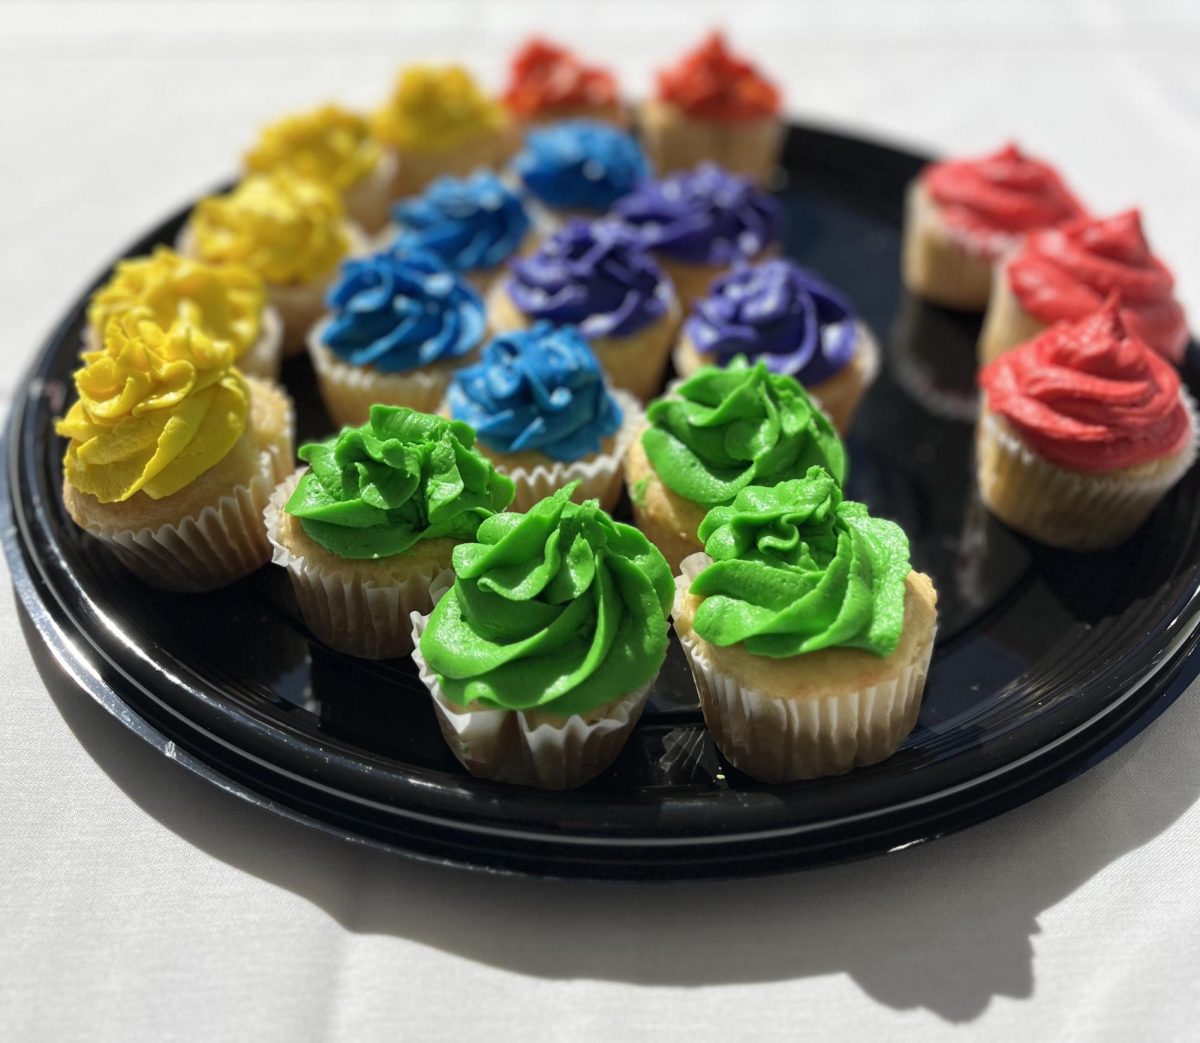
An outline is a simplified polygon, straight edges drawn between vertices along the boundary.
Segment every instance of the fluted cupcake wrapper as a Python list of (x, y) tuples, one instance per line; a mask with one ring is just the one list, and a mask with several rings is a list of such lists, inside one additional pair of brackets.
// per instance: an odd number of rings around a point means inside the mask
[(342, 197), (348, 216), (369, 238), (386, 226), (390, 218), (392, 202), (391, 187), (395, 178), (397, 159), (393, 153), (384, 152), (373, 170), (359, 181), (343, 191)]

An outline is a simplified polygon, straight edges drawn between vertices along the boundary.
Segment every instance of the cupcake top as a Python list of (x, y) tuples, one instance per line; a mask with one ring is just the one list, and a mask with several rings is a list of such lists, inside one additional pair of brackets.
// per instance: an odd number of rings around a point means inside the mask
[(541, 242), (534, 254), (514, 260), (506, 288), (516, 308), (533, 320), (545, 319), (557, 325), (576, 324), (587, 339), (630, 335), (669, 314), (674, 291), (658, 266), (631, 231), (611, 222), (574, 220)]
[(504, 94), (504, 102), (516, 117), (523, 119), (551, 116), (557, 113), (573, 113), (583, 109), (614, 110), (619, 106), (616, 81), (612, 73), (602, 68), (584, 64), (571, 50), (534, 37), (515, 55), (511, 64), (509, 82)]
[(1129, 210), (1107, 219), (1082, 218), (1030, 235), (1006, 267), (1010, 287), (1024, 309), (1044, 324), (1081, 319), (1099, 308), (1110, 293), (1118, 296), (1122, 319), (1128, 331), (1177, 364), (1181, 360), (1189, 337), (1185, 315), (1173, 292), (1174, 280), (1170, 270), (1153, 254), (1145, 237), (1138, 210)]
[(694, 169), (643, 184), (615, 204), (614, 215), (637, 231), (647, 248), (673, 260), (696, 265), (728, 265), (739, 259), (751, 259), (779, 242), (783, 216), (778, 202), (747, 178), (732, 174), (713, 164), (705, 162)]
[(815, 274), (786, 259), (774, 259), (754, 265), (741, 264), (713, 282), (708, 295), (697, 302), (684, 328), (696, 350), (722, 365), (738, 354), (763, 361), (771, 371), (792, 376), (807, 386), (818, 384), (842, 370), (854, 356), (858, 334), (855, 314), (847, 299)]
[(320, 182), (341, 193), (373, 172), (379, 163), (381, 152), (378, 142), (371, 136), (367, 118), (330, 103), (311, 111), (287, 116), (263, 128), (256, 144), (245, 156), (245, 166), (248, 171), (264, 173), (280, 169)]
[(232, 341), (212, 339), (204, 330), (180, 320), (163, 329), (148, 308), (138, 307), (117, 314), (105, 325), (102, 349), (83, 353), (84, 366), (73, 375), (79, 397), (55, 429), (69, 441), (63, 465), (68, 480), (79, 491), (93, 495), (102, 503), (123, 502), (140, 491), (157, 500), (179, 491), (223, 459), (245, 431), (248, 409), (248, 390), (242, 375), (232, 367)]
[(857, 649), (883, 657), (896, 650), (903, 630), (906, 578), (910, 571), (908, 539), (898, 525), (869, 516), (865, 505), (843, 500), (838, 481), (820, 467), (812, 467), (801, 477), (767, 488), (752, 486), (740, 491), (731, 505), (712, 509), (700, 525), (699, 535), (713, 563), (696, 575), (689, 592), (701, 598), (692, 625), (699, 636), (719, 647), (741, 644), (749, 654), (782, 659), (836, 647)]
[(562, 716), (584, 714), (641, 688), (656, 676), (666, 655), (668, 615), (674, 588), (669, 568), (661, 553), (635, 528), (612, 520), (594, 500), (581, 504), (570, 503), (574, 482), (531, 508), (526, 514), (500, 513), (480, 524), (475, 543), (458, 545), (453, 552), (455, 584), (435, 606), (419, 648), (447, 698), (456, 705), (511, 710), (540, 710)]
[(232, 341), (235, 358), (249, 349), (259, 337), (266, 298), (263, 281), (250, 268), (234, 264), (210, 264), (181, 256), (166, 246), (158, 245), (150, 256), (134, 257), (118, 262), (113, 275), (90, 299), (87, 315), (89, 327), (100, 340), (110, 320), (135, 308), (147, 308), (155, 323), (165, 329), (177, 320), (202, 329), (210, 338)]
[(512, 502), (514, 484), (473, 448), (475, 436), (468, 425), (401, 407), (373, 405), (368, 422), (360, 427), (348, 427), (326, 441), (303, 445), (297, 454), (310, 465), (283, 509), (298, 519), (305, 533), (326, 550), (345, 559), (377, 559), (403, 553), (419, 541), (446, 538), (465, 540), (474, 538), (481, 522)]
[(514, 161), (515, 170), (530, 193), (547, 205), (560, 209), (583, 210), (601, 214), (651, 175), (650, 166), (640, 147), (631, 135), (608, 124), (586, 120), (572, 120), (527, 131), (524, 147)]
[(344, 262), (339, 277), (326, 294), (326, 302), (332, 313), (327, 323), (319, 328), (318, 339), (342, 360), (355, 366), (369, 366), (383, 373), (407, 372), (433, 363), (458, 359), (480, 346), (486, 327), (482, 301), (477, 291), (432, 253), (419, 250), (386, 251)]
[(519, 250), (532, 225), (520, 197), (491, 171), (481, 170), (466, 178), (444, 177), (435, 180), (421, 196), (399, 202), (393, 209), (393, 219), (406, 243), (433, 252), (455, 271), (472, 272), (490, 269), (505, 262)]
[(713, 32), (693, 51), (687, 54), (674, 66), (658, 73), (659, 98), (673, 104), (693, 119), (732, 123), (764, 119), (777, 115), (782, 101), (779, 90), (748, 61), (731, 53), (721, 32)]
[(1115, 298), (1110, 298), (1101, 310), (1078, 322), (1059, 324), (1029, 342), (1000, 356), (981, 371), (979, 380), (985, 392), (987, 408), (1004, 419), (1034, 453), (1052, 463), (1074, 471), (1101, 472), (1136, 466), (1172, 455), (1185, 448), (1193, 438), (1192, 422), (1180, 393), (1180, 380), (1173, 367), (1126, 329)]
[(556, 327), (541, 321), (529, 329), (500, 334), (485, 346), (481, 363), (456, 372), (447, 396), (452, 417), (472, 425), (481, 443), (503, 454), (533, 450), (560, 461), (573, 461), (600, 452), (602, 440), (614, 434), (620, 426), (623, 412), (605, 385), (603, 373), (585, 338), (572, 326)]
[(467, 70), (458, 65), (414, 65), (402, 70), (390, 99), (373, 117), (373, 130), (380, 141), (395, 148), (429, 152), (448, 150), (503, 129), (507, 122), (507, 115), (500, 104), (486, 95)]
[(724, 368), (706, 367), (678, 386), (673, 393), (652, 403), (647, 410), (648, 427), (642, 435), (642, 444), (657, 475), (667, 487), (689, 501), (710, 507), (730, 502), (742, 489), (752, 484), (768, 486), (804, 475), (808, 468), (819, 464), (842, 483), (846, 473), (845, 449), (828, 419), (811, 401), (801, 385), (790, 377), (772, 374), (762, 362), (752, 366), (741, 356)]
[(329, 274), (350, 247), (340, 198), (325, 185), (282, 170), (267, 174), (252, 174), (239, 183), (230, 194), (202, 199), (192, 212), (191, 225), (196, 251), (204, 260), (215, 263), (238, 263), (250, 268), (269, 284), (307, 283)]

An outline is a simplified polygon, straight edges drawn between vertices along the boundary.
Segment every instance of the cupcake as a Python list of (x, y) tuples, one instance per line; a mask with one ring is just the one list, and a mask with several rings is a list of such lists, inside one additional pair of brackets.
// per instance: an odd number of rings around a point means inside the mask
[(660, 548), (675, 571), (685, 557), (703, 548), (696, 532), (710, 508), (730, 503), (740, 490), (750, 485), (770, 486), (803, 476), (810, 466), (819, 465), (841, 482), (846, 474), (846, 451), (829, 421), (794, 378), (770, 372), (763, 362), (752, 365), (739, 356), (725, 368), (705, 367), (647, 408), (647, 427), (631, 445), (624, 466), (636, 524)]
[(572, 326), (554, 327), (546, 321), (527, 329), (500, 334), (484, 347), (480, 363), (457, 371), (450, 386), (446, 404), (452, 418), (470, 424), (477, 434), (477, 449), (515, 482), (514, 510), (526, 510), (559, 489), (574, 482), (576, 501), (596, 499), (604, 510), (612, 511), (622, 489), (623, 459), (644, 419), (640, 404), (629, 392), (609, 390), (599, 365), (585, 338)]
[(245, 156), (244, 165), (247, 173), (267, 173), (283, 169), (304, 178), (322, 183), (339, 195), (351, 220), (368, 232), (376, 232), (388, 222), (391, 185), (395, 176), (395, 156), (383, 151), (370, 132), (369, 120), (336, 105), (329, 104), (308, 112), (287, 116), (263, 128), (256, 144)]
[(700, 161), (709, 160), (730, 171), (762, 181), (775, 169), (784, 129), (780, 116), (781, 97), (778, 89), (745, 60), (731, 54), (721, 33), (714, 32), (694, 51), (686, 55), (676, 66), (659, 72), (657, 96), (643, 104), (640, 113), (640, 132), (649, 156), (659, 174), (694, 168)]
[(346, 222), (340, 199), (326, 186), (282, 170), (271, 174), (250, 175), (226, 195), (204, 198), (197, 204), (180, 237), (180, 252), (214, 264), (240, 264), (253, 270), (266, 283), (267, 299), (279, 314), (283, 328), (283, 352), (286, 357), (302, 350), (309, 330), (321, 313), (324, 292), (336, 276), (339, 262), (351, 252), (358, 233)]
[(56, 428), (68, 441), (64, 462), (63, 504), (73, 521), (110, 549), (138, 578), (161, 589), (200, 592), (226, 585), (250, 573), (269, 560), (271, 552), (261, 525), (261, 513), (276, 483), (289, 471), (292, 452), (292, 412), (290, 400), (276, 386), (242, 374), (232, 366), (232, 341), (212, 339), (202, 328), (177, 320), (164, 329), (148, 307), (135, 307), (114, 315), (105, 326), (101, 348), (85, 353), (75, 379), (78, 398)]
[(154, 321), (165, 330), (177, 320), (200, 328), (212, 339), (230, 341), (236, 366), (245, 374), (273, 379), (279, 376), (283, 326), (276, 310), (266, 304), (266, 291), (261, 278), (250, 269), (238, 264), (209, 264), (182, 256), (159, 244), (150, 256), (133, 257), (118, 262), (111, 278), (93, 294), (89, 302), (84, 337), (84, 351), (96, 351), (102, 348), (102, 335), (110, 320), (135, 308), (148, 308)]
[(442, 730), (455, 755), (474, 776), (555, 790), (579, 786), (612, 764), (636, 723), (667, 653), (667, 616), (672, 600), (671, 576), (663, 557), (635, 528), (614, 521), (594, 502), (572, 503), (570, 485), (521, 514), (503, 513), (483, 521), (473, 542), (454, 549), (454, 574), (441, 582), (449, 586), (428, 618), (414, 616), (414, 659), (431, 694)]
[(705, 551), (684, 561), (673, 607), (674, 625), (695, 679), (706, 725), (724, 756), (737, 768), (764, 782), (777, 783), (837, 774), (889, 758), (915, 726), (934, 645), (937, 596), (929, 577), (910, 568), (908, 539), (895, 523), (870, 517), (864, 505), (843, 500), (838, 482), (817, 466), (803, 477), (766, 488), (751, 486), (740, 491), (731, 505), (712, 509), (699, 528)]
[(1126, 328), (1115, 296), (1096, 313), (1078, 322), (1058, 324), (1029, 342), (999, 356), (979, 373), (985, 399), (977, 434), (976, 459), (979, 490), (987, 509), (1012, 528), (1049, 545), (1079, 551), (1116, 547), (1132, 534), (1169, 490), (1190, 468), (1196, 456), (1196, 412), (1173, 367)]
[(967, 311), (984, 311), (991, 291), (993, 263), (1014, 248), (1025, 234), (1084, 216), (1084, 208), (1052, 167), (1010, 145), (982, 158), (939, 162), (927, 166), (911, 184), (907, 193), (902, 261), (904, 283), (910, 291), (934, 303)]
[(535, 239), (531, 222), (520, 196), (491, 172), (480, 170), (466, 178), (445, 177), (433, 182), (422, 195), (401, 202), (393, 209), (394, 241), (393, 250), (424, 249), (436, 254), (448, 267), (467, 278), (483, 293), (493, 284), (507, 262), (518, 254), (532, 249)]
[(860, 400), (878, 373), (878, 347), (869, 329), (855, 314), (847, 299), (813, 273), (788, 260), (775, 259), (755, 265), (740, 265), (714, 283), (708, 295), (699, 301), (686, 321), (673, 357), (676, 370), (681, 376), (691, 376), (707, 364), (723, 365), (739, 354), (764, 362), (771, 371), (798, 379), (830, 417), (841, 434), (848, 430)]
[(1189, 337), (1185, 314), (1174, 294), (1174, 280), (1168, 268), (1153, 254), (1145, 237), (1138, 211), (1130, 210), (1106, 219), (1082, 218), (1029, 235), (1016, 253), (997, 269), (995, 284), (980, 340), (980, 361), (989, 362), (1005, 351), (1033, 338), (1055, 322), (1080, 320), (1099, 309), (1111, 293), (1116, 295), (1125, 329), (1173, 363), (1181, 364)]
[(374, 114), (372, 127), (376, 137), (396, 159), (396, 170), (392, 186), (393, 199), (419, 194), (432, 180), (443, 175), (465, 176), (480, 167), (493, 168), (501, 166), (511, 154), (516, 143), (516, 133), (504, 107), (486, 95), (469, 73), (459, 65), (418, 65), (402, 70), (390, 100)]
[(469, 283), (447, 268), (437, 256), (425, 251), (405, 250), (398, 252), (385, 251), (347, 261), (326, 299), (331, 313), (314, 327), (309, 338), (309, 353), (327, 413), (337, 426), (365, 424), (373, 404), (404, 406), (427, 412), (435, 411), (443, 399), (453, 371), (483, 342), (486, 327), (482, 299)]
[(624, 126), (628, 119), (618, 96), (616, 80), (611, 71), (585, 64), (569, 50), (538, 38), (530, 39), (513, 58), (503, 100), (513, 119), (525, 125), (577, 119), (588, 119)]
[(327, 441), (302, 446), (298, 455), (310, 465), (285, 479), (273, 493), (262, 517), (276, 563), (286, 569), (305, 623), (320, 640), (339, 651), (369, 659), (392, 658), (412, 651), (410, 613), (430, 610), (430, 580), (449, 567), (455, 545), (474, 538), (482, 521), (509, 505), (513, 484), (473, 449), (474, 434), (467, 425), (400, 407), (376, 405), (366, 425), (345, 429)]
[(737, 261), (755, 261), (778, 249), (782, 228), (782, 211), (778, 202), (746, 178), (729, 173), (712, 164), (704, 163), (690, 171), (684, 171), (643, 185), (616, 203), (612, 212), (617, 219), (634, 229), (671, 279), (684, 309), (706, 294), (713, 281)]
[(545, 320), (557, 325), (576, 325), (590, 343), (611, 383), (644, 401), (658, 392), (679, 323), (679, 306), (669, 280), (630, 230), (609, 222), (588, 222), (575, 220), (542, 241), (533, 253), (512, 262), (510, 274), (495, 284), (487, 299), (489, 326), (495, 332), (505, 332)]

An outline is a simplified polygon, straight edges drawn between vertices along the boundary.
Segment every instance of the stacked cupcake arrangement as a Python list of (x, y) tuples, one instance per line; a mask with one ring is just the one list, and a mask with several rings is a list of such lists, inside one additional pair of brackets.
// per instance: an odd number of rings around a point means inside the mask
[[(766, 783), (836, 774), (890, 757), (915, 726), (937, 632), (937, 596), (929, 577), (912, 568), (906, 534), (842, 493), (850, 462), (842, 439), (881, 364), (878, 343), (841, 290), (782, 255), (782, 209), (768, 190), (784, 135), (779, 91), (717, 33), (659, 76), (655, 97), (636, 109), (623, 103), (613, 75), (546, 41), (532, 41), (514, 58), (507, 90), (494, 99), (460, 66), (407, 68), (386, 103), (370, 117), (331, 105), (269, 125), (245, 157), (243, 178), (229, 193), (199, 201), (174, 246), (122, 262), (91, 300), (75, 401), (64, 418), (64, 500), (71, 517), (148, 584), (185, 593), (215, 589), (273, 562), (287, 572), (303, 622), (317, 639), (350, 656), (414, 659), (449, 747), (470, 773), (493, 780), (557, 789), (580, 786), (612, 764), (638, 720), (665, 658), (672, 625), (688, 658), (707, 727), (730, 763)], [(934, 164), (911, 190), (903, 272), (910, 290), (950, 307), (986, 309), (977, 465), (984, 503), (1010, 526), (1050, 544), (1088, 550), (1124, 540), (1194, 461), (1196, 413), (1175, 371), (1188, 335), (1165, 268), (1149, 251), (1136, 214), (1093, 220), (1053, 170), (1011, 148), (981, 161)], [(280, 385), (281, 358), (307, 352), (334, 434), (293, 450), (293, 403)], [(634, 526), (611, 516), (627, 493)]]

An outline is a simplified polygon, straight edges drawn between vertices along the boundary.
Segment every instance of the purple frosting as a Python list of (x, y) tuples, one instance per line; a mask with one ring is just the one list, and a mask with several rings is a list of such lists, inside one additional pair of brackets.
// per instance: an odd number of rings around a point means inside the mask
[(756, 187), (749, 179), (735, 175), (711, 163), (703, 163), (692, 171), (685, 171), (642, 185), (613, 205), (614, 215), (637, 231), (646, 247), (671, 259), (690, 264), (728, 265), (739, 259), (752, 259), (780, 239), (782, 211), (776, 199)]
[(548, 321), (556, 325), (576, 324), (587, 339), (629, 335), (660, 319), (668, 312), (672, 291), (657, 264), (631, 231), (613, 222), (574, 220), (544, 240), (533, 254), (514, 261), (506, 289), (519, 310), (531, 319)]
[(857, 335), (855, 315), (847, 299), (815, 274), (785, 259), (775, 259), (752, 265), (742, 263), (714, 282), (707, 296), (698, 302), (684, 327), (696, 350), (723, 365), (739, 354), (765, 362), (771, 371), (792, 376), (805, 385), (817, 385), (847, 366), (855, 352)]

